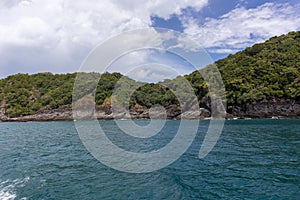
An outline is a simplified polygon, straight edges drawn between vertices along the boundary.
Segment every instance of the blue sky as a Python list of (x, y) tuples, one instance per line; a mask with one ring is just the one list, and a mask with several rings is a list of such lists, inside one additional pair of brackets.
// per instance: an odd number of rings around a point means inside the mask
[[(261, 42), (273, 36), (283, 34), (300, 29), (300, 2), (295, 0), (286, 1), (282, 0), (195, 0), (162, 0), (158, 1), (148, 0), (142, 1), (134, 0), (104, 0), (100, 1), (94, 0), (86, 1), (80, 0), (76, 1), (66, 0), (1, 0), (0, 5), (0, 78), (17, 73), (35, 73), (49, 71), (55, 73), (65, 73), (78, 71), (81, 64), (95, 46), (113, 36), (129, 30), (151, 27), (161, 27), (176, 30), (196, 41), (209, 53), (213, 60), (220, 59), (252, 45), (257, 42)], [(115, 68), (116, 72), (124, 70), (120, 68)], [(182, 69), (182, 74), (190, 71)], [(146, 56), (145, 61), (152, 59)], [(156, 59), (164, 57), (156, 55)], [(132, 55), (130, 59), (138, 59)]]
[[(300, 22), (297, 18), (299, 18), (300, 14), (300, 5), (298, 0), (292, 0), (288, 1), (280, 0), (272, 0), (274, 1), (266, 0), (231, 0), (227, 1), (221, 0), (209, 0), (207, 6), (203, 7), (200, 11), (196, 11), (190, 7), (183, 9), (181, 15), (171, 15), (169, 19), (164, 19), (157, 16), (152, 16), (151, 18), (154, 26), (162, 27), (172, 29), (180, 32), (184, 32), (185, 28), (181, 19), (185, 17), (196, 20), (199, 27), (204, 26), (208, 19), (218, 19), (222, 18), (222, 16), (240, 8), (244, 8), (246, 10), (255, 10), (258, 14), (261, 7), (269, 8), (273, 9), (274, 16), (284, 10), (285, 12), (282, 17), (284, 19), (291, 15), (295, 14), (295, 17), (290, 18), (291, 21), (295, 19), (295, 25), (295, 30), (299, 30), (300, 26), (296, 24)], [(234, 53), (238, 50), (243, 50), (245, 47), (250, 46), (254, 43), (253, 41), (261, 42), (269, 38), (269, 36), (261, 37), (261, 35), (255, 36), (252, 41), (249, 41), (249, 45), (244, 45), (235, 50), (229, 53)], [(228, 53), (224, 51), (224, 52), (215, 53), (211, 50), (210, 54), (214, 61), (228, 56)], [(268, 30), (267, 35), (273, 36), (278, 34), (274, 33), (277, 31)], [(264, 22), (274, 23), (275, 19), (271, 17)], [(243, 23), (242, 18), (241, 21), (237, 21), (234, 25), (238, 27)], [(287, 9), (289, 6), (294, 7), (294, 8), (290, 14)], [(281, 26), (278, 23), (278, 27), (274, 26), (273, 29), (280, 29)], [(265, 17), (263, 15), (256, 17)], [(248, 32), (252, 34), (250, 29)], [(283, 35), (286, 32), (282, 32)], [(278, 7), (276, 11), (276, 6)], [(288, 27), (285, 28), (289, 29)], [(252, 22), (255, 23), (255, 21)]]

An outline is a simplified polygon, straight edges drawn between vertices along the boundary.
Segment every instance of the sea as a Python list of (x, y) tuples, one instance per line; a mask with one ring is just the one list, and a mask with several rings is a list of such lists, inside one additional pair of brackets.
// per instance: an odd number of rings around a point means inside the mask
[[(61, 122), (0, 122), (0, 200), (21, 199), (106, 199), (110, 200), (121, 199), (242, 199), (300, 199), (300, 119), (239, 119), (237, 120), (226, 120), (220, 137), (213, 149), (206, 157), (200, 159), (198, 155), (209, 125), (210, 120), (200, 120), (198, 130), (192, 143), (182, 155), (172, 163), (160, 169), (145, 173), (130, 173), (114, 169), (98, 161), (87, 149), (80, 138), (73, 121)], [(99, 121), (99, 124), (106, 133), (109, 139), (120, 148), (124, 148), (128, 151), (144, 152), (145, 153), (158, 150), (169, 144), (180, 125), (180, 120), (167, 120), (158, 135), (148, 138), (137, 138), (126, 135), (118, 127), (116, 121)], [(151, 120), (136, 120), (135, 123), (141, 126), (146, 126)]]

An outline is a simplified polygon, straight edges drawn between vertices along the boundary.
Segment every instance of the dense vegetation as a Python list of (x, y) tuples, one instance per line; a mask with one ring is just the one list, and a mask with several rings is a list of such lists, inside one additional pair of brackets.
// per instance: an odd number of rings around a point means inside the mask
[[(222, 75), (226, 90), (227, 104), (229, 112), (235, 105), (251, 104), (266, 99), (274, 98), (300, 99), (300, 33), (299, 31), (276, 37), (274, 37), (263, 43), (256, 44), (224, 59), (214, 62)], [(185, 77), (193, 84), (194, 88), (199, 97), (203, 96), (207, 89), (206, 84), (197, 72), (193, 72)]]
[(20, 74), (10, 76), (5, 79), (0, 80), (1, 93), (0, 94), (0, 101), (5, 106), (6, 112), (10, 117), (14, 117), (22, 115), (27, 115), (32, 114), (44, 107), (56, 108), (62, 105), (70, 104), (72, 101), (72, 93), (73, 83), (75, 78), (75, 74), (58, 75), (54, 75), (50, 73), (41, 73), (36, 75)]
[(290, 32), (289, 34), (278, 37), (274, 37), (263, 43), (255, 45), (233, 55), (231, 55), (224, 59), (217, 61), (216, 63), (222, 75), (226, 87), (227, 95), (227, 102), (230, 107), (229, 108), (236, 104), (254, 103), (258, 101), (272, 97), (295, 99), (300, 99), (300, 32)]
[[(221, 73), (226, 89), (227, 104), (229, 111), (236, 105), (250, 104), (255, 102), (274, 97), (279, 98), (300, 99), (300, 31), (277, 37), (274, 37), (263, 43), (255, 45), (219, 61), (215, 62)], [(50, 73), (41, 73), (32, 75), (24, 74), (17, 74), (0, 80), (0, 111), (4, 109), (6, 114), (10, 117), (14, 117), (33, 114), (42, 109), (48, 108), (52, 109), (64, 106), (70, 106), (72, 101), (73, 86), (77, 73), (54, 75)], [(119, 73), (105, 73), (101, 77), (96, 90), (95, 101), (97, 105), (110, 104), (112, 94), (118, 81), (122, 78), (122, 83), (128, 86), (128, 88), (137, 87), (136, 91), (131, 93), (129, 89), (118, 94), (122, 101), (128, 101), (129, 106), (142, 105), (140, 106), (150, 107), (155, 104), (159, 104), (166, 106), (173, 104), (179, 104), (177, 99), (169, 88), (165, 86), (171, 84), (175, 88), (184, 96), (184, 92), (179, 78), (172, 80), (165, 80), (162, 84), (144, 83), (138, 83), (133, 80), (123, 76)], [(185, 77), (191, 84), (200, 101), (208, 92), (207, 84), (197, 71), (185, 76)], [(95, 72), (82, 75), (82, 87), (89, 85), (90, 78), (101, 76)], [(78, 91), (75, 99), (79, 99), (88, 94), (92, 93), (92, 88), (89, 90), (84, 89)]]

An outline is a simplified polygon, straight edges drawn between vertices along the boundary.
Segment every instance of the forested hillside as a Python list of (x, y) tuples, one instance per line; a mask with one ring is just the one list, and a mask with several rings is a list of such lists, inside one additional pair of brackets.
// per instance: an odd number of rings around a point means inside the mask
[[(18, 74), (10, 76), (5, 79), (0, 80), (0, 85), (1, 89), (0, 94), (0, 109), (5, 110), (4, 112), (10, 117), (15, 117), (33, 114), (42, 109), (48, 108), (49, 109), (54, 109), (63, 106), (70, 106), (72, 102), (72, 95), (74, 83), (76, 77), (76, 73), (70, 74), (59, 74), (54, 75), (50, 73), (40, 73), (32, 75), (24, 74)], [(105, 99), (111, 96), (114, 86), (117, 81), (122, 75), (118, 73), (113, 73), (111, 74), (107, 73), (102, 75), (97, 88), (96, 98), (95, 100), (98, 105), (104, 104)], [(88, 85), (89, 80), (94, 77), (98, 78), (101, 74), (94, 73), (85, 74), (86, 78), (82, 83)], [(83, 91), (82, 96), (87, 94), (91, 91)]]
[[(238, 105), (253, 104), (264, 99), (277, 98), (283, 98), (299, 100), (300, 96), (300, 33), (299, 31), (276, 37), (274, 37), (263, 43), (253, 45), (252, 47), (249, 47), (244, 50), (220, 60), (215, 63), (220, 71), (226, 88), (227, 103), (229, 111), (235, 106)], [(196, 72), (186, 76), (191, 82), (197, 94), (198, 94), (206, 88), (204, 83), (198, 73)]]
[[(300, 31), (276, 37), (274, 37), (263, 43), (257, 44), (233, 55), (230, 55), (226, 58), (215, 62), (220, 71), (226, 88), (227, 105), (229, 113), (237, 106), (247, 105), (274, 98), (281, 99), (287, 99), (299, 101), (300, 97)], [(72, 100), (73, 85), (77, 73), (55, 75), (48, 73), (33, 74), (35, 75), (21, 74), (17, 74), (0, 80), (0, 114), (10, 117), (15, 117), (34, 114), (43, 108), (52, 109), (71, 106)], [(178, 105), (178, 101), (172, 92), (165, 86), (158, 84), (146, 83), (135, 91), (129, 102), (131, 107), (136, 106), (150, 107), (155, 104), (160, 104), (164, 106)], [(97, 105), (109, 105), (115, 84), (123, 76), (119, 73), (107, 73), (102, 75), (96, 91), (95, 101)], [(199, 99), (200, 105), (202, 107), (202, 98), (206, 96), (208, 91), (207, 85), (197, 71), (185, 76), (185, 77), (191, 84)], [(94, 73), (90, 73), (85, 76), (99, 77), (101, 74)], [(79, 95), (82, 97), (92, 91), (86, 91)], [(126, 78), (132, 84), (139, 84), (133, 80)], [(88, 84), (89, 78), (87, 78), (82, 82)]]

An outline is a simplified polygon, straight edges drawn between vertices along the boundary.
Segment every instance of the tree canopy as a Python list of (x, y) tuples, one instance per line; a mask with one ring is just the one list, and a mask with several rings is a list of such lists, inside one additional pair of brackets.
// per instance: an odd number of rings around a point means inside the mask
[[(265, 99), (272, 98), (283, 98), (300, 100), (300, 31), (296, 32), (291, 32), (285, 35), (271, 38), (263, 43), (256, 44), (228, 57), (215, 62), (222, 76), (225, 85), (228, 110), (230, 111), (235, 105), (252, 104)], [(21, 74), (16, 74), (0, 80), (0, 107), (5, 108), (5, 113), (10, 117), (15, 117), (33, 114), (44, 108), (54, 109), (64, 106), (71, 106), (72, 101), (73, 86), (77, 73), (65, 74), (40, 73), (35, 75)], [(185, 92), (179, 77), (172, 80), (165, 80), (157, 84), (151, 83), (143, 83), (137, 82), (119, 73), (106, 73), (101, 75), (101, 79), (98, 83), (94, 98), (97, 105), (111, 104), (110, 103), (113, 94), (118, 94), (119, 102), (128, 99), (129, 106), (141, 106), (150, 107), (156, 104), (161, 104), (162, 106), (179, 105), (179, 101), (168, 86), (172, 87), (184, 99)], [(199, 72), (197, 71), (183, 77), (188, 80), (199, 100), (201, 107), (201, 100), (208, 92), (208, 85), (201, 76)], [(76, 100), (93, 93), (93, 88), (86, 88), (92, 78), (99, 78), (101, 74), (95, 73), (83, 73), (80, 87), (76, 97), (73, 97)], [(134, 87), (138, 88), (132, 93), (125, 90), (115, 93), (116, 86), (119, 80), (129, 88)]]

